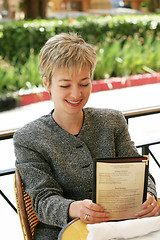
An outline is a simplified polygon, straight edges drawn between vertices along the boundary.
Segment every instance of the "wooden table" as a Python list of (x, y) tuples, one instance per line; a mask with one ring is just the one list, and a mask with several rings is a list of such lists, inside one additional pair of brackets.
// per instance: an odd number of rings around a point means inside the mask
[[(75, 219), (65, 226), (61, 231), (58, 237), (58, 240), (86, 240), (89, 232), (88, 231), (86, 227), (87, 224), (83, 223), (80, 219)], [(152, 235), (151, 239), (153, 239), (153, 234), (157, 233), (155, 232), (151, 233), (150, 233), (146, 236), (150, 237), (148, 236)], [(158, 203), (160, 206), (160, 199), (158, 199)], [(138, 238), (131, 238), (136, 240)], [(147, 239), (149, 239), (148, 237)], [(159, 234), (159, 231), (158, 232)], [(143, 239), (143, 236), (142, 237)]]
[(61, 231), (59, 235), (58, 240), (86, 240), (87, 238), (88, 233), (89, 233), (86, 227), (87, 224), (83, 223), (80, 219), (76, 219), (72, 221), (64, 227)]

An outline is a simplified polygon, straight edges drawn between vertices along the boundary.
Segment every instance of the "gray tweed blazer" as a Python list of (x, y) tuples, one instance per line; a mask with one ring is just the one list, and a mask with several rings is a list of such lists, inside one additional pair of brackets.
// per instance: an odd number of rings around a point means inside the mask
[[(34, 211), (40, 222), (36, 228), (34, 239), (43, 240), (53, 240), (57, 239), (58, 234), (61, 228), (69, 222), (68, 213), (69, 206), (72, 201), (92, 198), (92, 173), (93, 175), (92, 162), (93, 158), (138, 156), (139, 155), (133, 143), (130, 138), (127, 125), (124, 117), (121, 112), (109, 109), (104, 109), (84, 108), (84, 122), (78, 136), (74, 136), (62, 129), (52, 118), (51, 113), (36, 120), (26, 125), (15, 133), (14, 138), (14, 144), (16, 159), (16, 166), (19, 170), (26, 191), (32, 199), (32, 204)], [(148, 191), (156, 196), (156, 191), (153, 177), (149, 175), (148, 184)]]

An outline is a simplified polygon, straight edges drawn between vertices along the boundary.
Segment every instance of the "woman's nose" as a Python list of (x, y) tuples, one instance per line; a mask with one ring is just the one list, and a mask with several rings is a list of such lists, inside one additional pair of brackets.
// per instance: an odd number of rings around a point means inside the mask
[(75, 87), (73, 87), (71, 91), (71, 97), (73, 97), (75, 99), (79, 99), (79, 98), (81, 95), (81, 91), (79, 87), (77, 86)]

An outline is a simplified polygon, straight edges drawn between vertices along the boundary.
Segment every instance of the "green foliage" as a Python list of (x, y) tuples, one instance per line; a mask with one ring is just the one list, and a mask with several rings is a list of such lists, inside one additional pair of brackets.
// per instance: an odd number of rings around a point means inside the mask
[(14, 79), (15, 79), (15, 76), (17, 72), (16, 71), (15, 67), (11, 66), (10, 63), (1, 59), (0, 60), (0, 92), (3, 93), (1, 92), (5, 93), (9, 91), (13, 91), (17, 89), (16, 83)]
[(45, 42), (48, 38), (49, 36), (45, 29), (40, 23), (40, 20), (37, 25), (36, 20), (34, 23), (22, 22), (12, 22), (8, 24), (6, 23), (2, 25), (0, 25), (0, 54), (3, 58), (5, 57), (6, 58), (12, 62), (16, 58), (17, 63), (18, 62), (22, 62), (22, 63), (26, 62), (28, 58), (30, 53), (30, 49), (34, 49), (35, 53), (39, 52), (40, 48)]
[(37, 87), (41, 86), (41, 80), (40, 73), (38, 67), (38, 55), (34, 55), (34, 54), (35, 53), (31, 52), (27, 62), (24, 64), (18, 64), (18, 66), (15, 62), (14, 65), (10, 65), (10, 63), (6, 61), (1, 59), (0, 62), (0, 80), (1, 78), (0, 85), (0, 93), (6, 93), (16, 91), (22, 89), (27, 89), (32, 88), (36, 86)]
[(38, 68), (38, 54), (40, 49), (49, 37), (61, 32), (78, 32), (83, 38), (94, 46), (97, 53), (98, 62), (95, 70), (94, 79), (108, 78), (114, 76), (126, 76), (134, 74), (157, 71), (160, 71), (160, 59), (159, 55), (160, 49), (160, 15), (127, 16), (117, 16), (113, 17), (109, 16), (103, 17), (83, 17), (75, 19), (67, 19), (60, 20), (55, 19), (49, 20), (20, 21), (0, 24), (0, 93), (13, 92), (22, 88), (26, 89), (41, 85), (41, 80)]
[(39, 52), (40, 49), (47, 39), (55, 34), (62, 32), (77, 32), (82, 35), (84, 39), (93, 44), (96, 44), (100, 42), (103, 42), (109, 32), (113, 32), (113, 38), (115, 38), (117, 34), (121, 34), (123, 36), (132, 36), (139, 31), (141, 36), (145, 38), (147, 30), (154, 30), (154, 36), (156, 36), (158, 31), (160, 31), (160, 15), (152, 15), (143, 15), (141, 16), (137, 15), (116, 16), (94, 17), (93, 16), (87, 17), (82, 17), (75, 19), (71, 19), (69, 18), (60, 20), (60, 19), (41, 20), (27, 21), (16, 21), (8, 23), (0, 23), (0, 56), (7, 57), (11, 62), (16, 55), (17, 61), (22, 62), (27, 61), (30, 51), (30, 49), (34, 49), (35, 54)]
[(20, 65), (18, 69), (19, 69), (19, 73), (18, 82), (20, 87), (18, 88), (31, 88), (37, 86), (37, 87), (41, 85), (41, 79), (39, 70), (38, 65), (38, 55), (34, 55), (34, 52), (32, 51), (28, 60), (24, 65)]
[(98, 47), (97, 52), (98, 61), (96, 66), (94, 78), (97, 79), (102, 78), (107, 78), (115, 76), (121, 77), (126, 76), (137, 74), (142, 74), (147, 72), (151, 73), (155, 71), (156, 72), (160, 71), (160, 59), (159, 55), (160, 47), (160, 31), (155, 39), (153, 31), (147, 31), (146, 35), (148, 36), (145, 39), (141, 37), (139, 33), (135, 33), (133, 37), (131, 36), (125, 37), (125, 42), (122, 44), (124, 37), (120, 37), (116, 39), (112, 39), (106, 38), (106, 41)]

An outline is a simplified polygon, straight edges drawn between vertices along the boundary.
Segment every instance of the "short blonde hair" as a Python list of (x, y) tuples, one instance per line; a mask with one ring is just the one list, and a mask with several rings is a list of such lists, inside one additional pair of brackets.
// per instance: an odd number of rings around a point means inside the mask
[(84, 41), (81, 37), (74, 33), (61, 33), (61, 34), (54, 35), (56, 36), (50, 38), (45, 44), (40, 51), (39, 60), (39, 67), (42, 74), (42, 78), (45, 77), (49, 86), (51, 83), (52, 77), (57, 69), (62, 68), (66, 68), (70, 71), (71, 75), (75, 70), (80, 72), (83, 65), (87, 66), (90, 72), (90, 76), (92, 80), (94, 70), (97, 62), (96, 54), (92, 46)]

